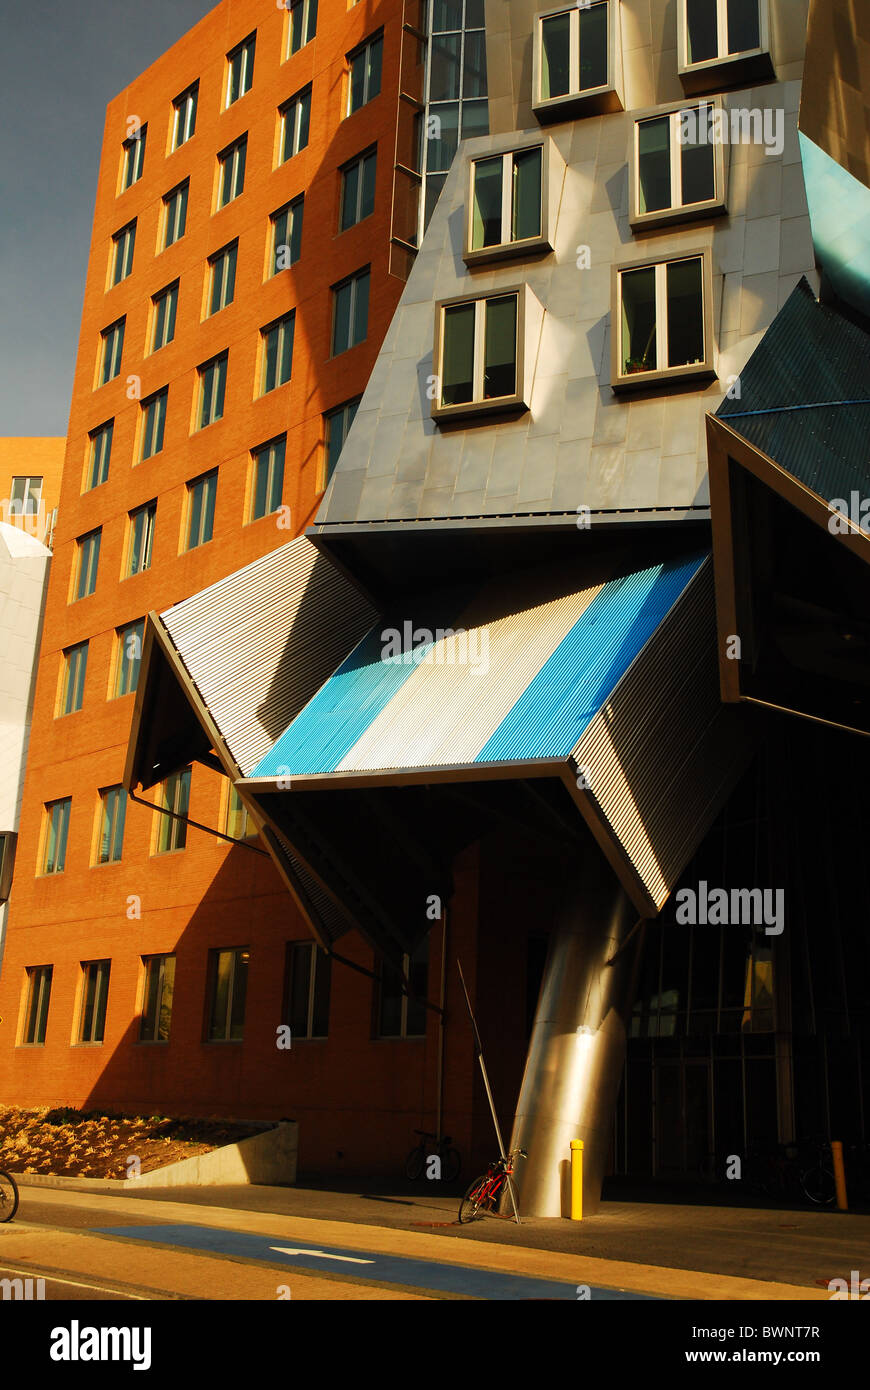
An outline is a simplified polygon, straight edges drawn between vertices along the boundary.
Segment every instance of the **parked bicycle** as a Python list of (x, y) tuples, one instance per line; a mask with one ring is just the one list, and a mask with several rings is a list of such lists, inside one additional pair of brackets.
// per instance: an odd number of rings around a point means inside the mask
[[(509, 1186), (513, 1195), (514, 1204), (518, 1209), (516, 1185), (512, 1177), (517, 1157), (527, 1158), (527, 1152), (521, 1148), (517, 1148), (504, 1157), (490, 1163), (485, 1174), (475, 1180), (469, 1187), (460, 1204), (458, 1217), (459, 1223), (469, 1223), (486, 1215), (501, 1216), (498, 1209), (502, 1196)], [(512, 1219), (512, 1212), (501, 1219)]]
[(0, 1223), (11, 1221), (15, 1215), (19, 1205), (19, 1194), (17, 1186), (12, 1176), (4, 1172), (0, 1172)]
[(412, 1181), (420, 1180), (427, 1170), (429, 1159), (436, 1155), (440, 1161), (440, 1181), (449, 1183), (455, 1181), (461, 1171), (461, 1157), (459, 1152), (452, 1144), (451, 1136), (443, 1134), (439, 1140), (436, 1134), (420, 1130), (414, 1130), (420, 1137), (419, 1143), (409, 1152), (405, 1165), (405, 1176)]

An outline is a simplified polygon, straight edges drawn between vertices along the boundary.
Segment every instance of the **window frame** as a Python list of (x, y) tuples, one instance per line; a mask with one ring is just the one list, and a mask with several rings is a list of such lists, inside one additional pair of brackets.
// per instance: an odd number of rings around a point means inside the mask
[[(431, 965), (431, 942), (428, 934), (413, 953), (403, 952), (400, 979), (400, 1018), (399, 1033), (387, 1033), (383, 1031), (383, 975), (385, 962), (382, 961), (378, 970), (374, 1002), (374, 1038), (379, 1041), (425, 1041), (428, 1033), (428, 1023), (429, 1011), (427, 1007)], [(421, 1002), (423, 1027), (422, 1032), (408, 1032), (408, 1015), (409, 1005), (413, 1002), (404, 986), (404, 980), (411, 984), (413, 964), (412, 956), (425, 944), (426, 948), (426, 994)]]
[[(310, 137), (312, 98), (312, 83), (306, 83), (278, 107), (278, 138), (275, 168), (280, 168), (308, 147)], [(288, 154), (287, 150), (288, 121), (292, 111), (292, 138)], [(305, 128), (305, 142), (301, 142), (303, 123)], [(307, 99), (307, 111), (303, 119)]]
[(719, 141), (710, 142), (713, 152), (714, 192), (712, 197), (699, 203), (685, 204), (672, 204), (667, 208), (644, 213), (640, 211), (640, 168), (639, 143), (640, 127), (645, 121), (670, 117), (669, 150), (672, 195), (677, 186), (682, 192), (682, 172), (680, 160), (673, 157), (682, 149), (679, 137), (680, 116), (682, 112), (696, 107), (699, 111), (706, 107), (714, 113), (727, 111), (720, 97), (709, 100), (685, 101), (649, 108), (632, 113), (633, 122), (630, 139), (629, 162), (629, 223), (634, 230), (705, 219), (727, 214), (728, 157), (725, 144)]
[[(141, 957), (142, 968), (139, 1006), (137, 1010), (139, 1022), (136, 1044), (168, 1045), (171, 1035), (171, 1024), (177, 961), (175, 952), (149, 954)], [(149, 1000), (149, 975), (151, 966), (159, 961), (156, 1000), (156, 1014), (153, 1027), (154, 1036), (146, 1036), (147, 1007)], [(166, 1038), (159, 1037), (160, 1025), (166, 981), (166, 967), (169, 961), (173, 962), (170, 989), (169, 1019)]]
[[(151, 296), (151, 323), (149, 355), (159, 351), (174, 341), (177, 320), (178, 302), (180, 281), (176, 279)], [(164, 304), (169, 304), (169, 312), (163, 315), (163, 328), (162, 341), (158, 342), (158, 330), (161, 326), (161, 310)], [(166, 337), (166, 327), (171, 328), (171, 333)]]
[[(150, 857), (161, 857), (165, 855), (182, 852), (186, 847), (192, 776), (192, 764), (167, 775), (159, 784), (159, 800), (156, 804), (161, 808), (154, 811)], [(176, 812), (174, 817), (163, 813), (168, 810)], [(161, 830), (164, 824), (167, 828), (165, 838)], [(184, 811), (178, 810), (182, 802), (185, 807)], [(161, 848), (164, 837), (168, 842)]]
[[(190, 181), (189, 177), (182, 180), (162, 196), (161, 239), (160, 251), (165, 251), (182, 239), (187, 231), (187, 216), (189, 201)], [(174, 232), (170, 241), (170, 231)], [(181, 210), (179, 215), (177, 208)]]
[[(127, 515), (127, 532), (125, 548), (123, 580), (147, 572), (151, 567), (153, 552), (154, 534), (156, 526), (157, 498), (129, 511)], [(139, 515), (143, 516), (142, 554), (148, 556), (148, 563), (134, 570), (132, 566), (133, 550), (136, 522)]]
[[(102, 527), (97, 527), (75, 539), (76, 550), (72, 569), (70, 602), (78, 602), (91, 596), (95, 593), (99, 570)], [(91, 567), (90, 550), (87, 563), (87, 569), (83, 568), (84, 547), (86, 542), (92, 547), (95, 543), (95, 557), (93, 561), (93, 585), (84, 592), (78, 592), (81, 588), (83, 574), (89, 572)]]
[[(288, 17), (284, 61), (295, 55), (316, 37), (316, 29), (318, 17), (318, 0), (286, 0), (285, 6)], [(301, 35), (301, 41), (293, 47), (293, 25), (294, 11), (302, 10)], [(312, 9), (314, 18), (312, 28)]]
[[(122, 152), (119, 193), (123, 193), (140, 181), (143, 175), (146, 149), (147, 128), (147, 122), (140, 126), (137, 134), (128, 137), (122, 141)], [(134, 148), (142, 152), (137, 158), (132, 160), (128, 157)]]
[[(11, 481), (8, 518), (30, 516), (39, 517), (43, 501), (44, 475), (22, 475), (14, 474)], [(18, 482), (23, 482), (20, 499), (15, 496)], [(34, 482), (39, 486), (33, 487)], [(35, 500), (36, 506), (31, 505)]]
[[(226, 53), (226, 75), (223, 110), (228, 110), (252, 90), (256, 50), (257, 30), (255, 29)], [(239, 67), (239, 90), (235, 98), (232, 94), (234, 62), (237, 58), (241, 59)]]
[(63, 718), (80, 711), (83, 707), (89, 650), (89, 638), (84, 641), (63, 649), (61, 655), (61, 669), (55, 718)]
[[(247, 1009), (251, 950), (250, 946), (214, 948), (209, 951), (208, 968), (207, 1004), (204, 1041), (209, 1044), (239, 1044), (244, 1042), (244, 1037)], [(227, 1006), (224, 1021), (224, 1036), (213, 1037), (217, 999), (218, 970), (221, 955), (229, 955), (233, 958), (227, 998)], [(239, 1037), (228, 1036), (232, 1029), (232, 1017), (237, 985), (239, 958), (246, 955), (245, 966), (244, 999)]]
[[(169, 153), (174, 153), (193, 138), (196, 132), (196, 122), (198, 110), (199, 78), (198, 78), (173, 99), (172, 104), (173, 112), (170, 125)], [(182, 128), (186, 131), (188, 126), (193, 127), (179, 139)], [(183, 128), (180, 118), (183, 109), (185, 113)], [(192, 97), (192, 119), (190, 115), (191, 108)]]
[[(369, 321), (371, 304), (371, 265), (369, 264), (350, 275), (344, 277), (330, 287), (331, 303), (330, 359), (334, 359), (360, 345), (368, 340)], [(336, 339), (338, 296), (339, 292), (346, 287), (351, 286), (350, 307), (348, 317), (348, 327), (349, 339), (356, 322), (358, 302), (358, 284), (365, 277), (368, 282), (366, 293), (366, 331), (362, 338), (349, 340), (343, 348), (336, 348)]]
[[(194, 398), (195, 402), (194, 428), (192, 432), (196, 433), (219, 422), (224, 418), (228, 375), (228, 349), (227, 349), (197, 367), (197, 387)], [(220, 413), (215, 415), (210, 412), (208, 420), (204, 419), (205, 407), (208, 399), (210, 406), (215, 406), (220, 398)], [(217, 370), (210, 387), (206, 387), (206, 374), (213, 369)], [(223, 362), (223, 378), (221, 382), (220, 367)]]
[[(120, 377), (122, 365), (126, 324), (126, 314), (100, 331), (100, 350), (98, 358), (96, 390), (106, 385)], [(115, 370), (108, 374), (116, 359), (118, 364)]]
[[(183, 544), (180, 553), (185, 554), (211, 542), (214, 538), (214, 528), (216, 508), (218, 467), (205, 472), (190, 480), (185, 484), (186, 492), (183, 516)], [(200, 504), (200, 514), (199, 539), (191, 545), (192, 527), (194, 512), (194, 491), (201, 483), (205, 488)], [(209, 525), (207, 529), (204, 521), (209, 507), (211, 512)], [(209, 490), (206, 485), (213, 483), (213, 487)], [(206, 529), (210, 530), (208, 536), (204, 534)]]
[[(65, 871), (71, 816), (71, 796), (57, 798), (43, 805), (43, 815), (37, 877), (53, 877)], [(52, 835), (56, 835), (54, 867), (49, 867), (50, 862), (49, 855)], [(56, 808), (65, 808), (60, 811), (59, 828), (54, 825), (54, 813)]]
[(145, 462), (162, 452), (164, 446), (166, 422), (168, 411), (168, 385), (152, 393), (140, 402), (140, 415), (139, 444), (137, 464)]
[[(621, 33), (619, 9), (620, 0), (591, 0), (591, 4), (564, 5), (535, 14), (532, 48), (532, 111), (540, 124), (585, 116), (623, 111)], [(579, 51), (580, 15), (600, 3), (606, 3), (608, 7), (607, 32), (608, 70), (606, 83), (580, 91)], [(569, 67), (572, 83), (570, 92), (555, 97), (543, 98), (541, 92), (543, 69), (543, 26), (545, 21), (565, 14), (569, 15)], [(578, 86), (572, 85), (576, 76)]]
[[(206, 301), (204, 319), (210, 319), (230, 306), (234, 301), (238, 267), (238, 256), (239, 238), (237, 237), (221, 247), (207, 258), (208, 272), (206, 290)], [(224, 299), (228, 278), (226, 266), (232, 254), (232, 290), (228, 299)], [(215, 291), (218, 282), (216, 276), (220, 264), (221, 302), (214, 308)]]
[[(565, 165), (552, 139), (545, 135), (505, 149), (498, 149), (469, 156), (467, 160), (467, 186), (465, 236), (463, 258), (468, 266), (495, 261), (533, 257), (554, 251), (556, 206), (565, 173)], [(535, 237), (498, 242), (489, 246), (474, 248), (473, 239), (476, 165), (500, 157), (502, 161), (502, 196), (501, 231), (511, 227), (513, 212), (512, 177), (507, 176), (515, 156), (537, 148), (541, 149), (541, 188), (540, 233)]]
[[(531, 368), (536, 356), (535, 348), (543, 320), (543, 307), (527, 282), (500, 286), (476, 293), (467, 293), (435, 301), (435, 327), (433, 353), (433, 370), (438, 382), (438, 394), (432, 401), (430, 414), (435, 421), (443, 421), (470, 416), (509, 412), (518, 413), (529, 409), (532, 385)], [(481, 307), (488, 300), (512, 296), (517, 298), (515, 374), (515, 391), (509, 396), (486, 399), (476, 397), (468, 402), (446, 405), (442, 404), (443, 362), (445, 310), (455, 306), (475, 304), (474, 377), (475, 387), (482, 385), (484, 371), (485, 315)]]
[[(306, 941), (292, 941), (287, 943), (285, 997), (282, 1015), (284, 1024), (291, 1028), (291, 1042), (301, 1041), (310, 1042), (326, 1041), (329, 1036), (329, 1023), (332, 1001), (331, 958), (313, 939)], [(294, 990), (303, 957), (307, 953), (305, 988), (305, 1028), (300, 1030), (294, 1027)], [(315, 1002), (317, 997), (318, 967), (324, 979), (326, 1025), (325, 1032), (314, 1031), (315, 1015)]]
[[(249, 482), (249, 496), (246, 511), (246, 525), (276, 514), (282, 506), (284, 486), (286, 479), (286, 433), (283, 433), (251, 450)], [(268, 454), (266, 488), (266, 511), (256, 512), (256, 506), (258, 487), (258, 473), (261, 457)], [(279, 444), (282, 450), (280, 460), (280, 480), (277, 503), (270, 507), (269, 502), (275, 491), (275, 479), (278, 472), (278, 466), (273, 452)]]
[[(125, 788), (119, 783), (99, 789), (91, 862), (91, 867), (101, 867), (122, 863), (127, 798)], [(104, 838), (108, 838), (109, 844), (108, 856), (103, 858), (102, 845)], [(112, 815), (107, 816), (110, 795), (112, 798)]]
[[(111, 461), (114, 427), (114, 417), (88, 431), (88, 447), (86, 455), (82, 494), (93, 491), (97, 487), (104, 485), (108, 480)], [(99, 475), (95, 472), (99, 465)], [(108, 440), (107, 446), (102, 442)]]
[[(105, 1028), (107, 1016), (108, 996), (111, 974), (111, 958), (80, 962), (81, 969), (80, 994), (75, 1036), (75, 1046), (103, 1046), (105, 1039)], [(92, 969), (96, 972), (95, 977), (93, 1005), (93, 1013), (90, 1030), (91, 1036), (85, 1036), (85, 1023), (88, 1010), (88, 997), (89, 973)], [(100, 1037), (93, 1036), (99, 1029)]]
[[(611, 275), (611, 388), (615, 393), (649, 389), (678, 380), (714, 380), (717, 375), (714, 359), (716, 348), (714, 333), (712, 247), (688, 247), (677, 252), (653, 254), (636, 261), (612, 265)], [(619, 371), (622, 360), (622, 313), (621, 278), (624, 273), (649, 268), (656, 268), (656, 316), (657, 346), (661, 339), (658, 335), (660, 323), (664, 323), (664, 344), (667, 349), (667, 266), (682, 261), (695, 259), (701, 260), (702, 314), (702, 327), (704, 338), (704, 356), (702, 362), (670, 367), (658, 367), (647, 372), (624, 374)]]
[[(218, 172), (216, 206), (215, 211), (219, 212), (228, 206), (244, 193), (247, 164), (248, 131), (245, 131), (217, 154)], [(239, 165), (241, 165), (241, 186), (228, 197), (224, 198), (227, 171), (230, 167), (232, 172), (231, 188), (235, 188), (238, 178)], [(240, 150), (245, 151), (240, 160), (237, 156)]]
[[(136, 692), (141, 668), (142, 655), (144, 651), (145, 625), (146, 621), (144, 617), (116, 628), (114, 634), (114, 644), (108, 700), (112, 700), (124, 698)], [(140, 651), (138, 658), (131, 658), (125, 650), (125, 643), (134, 635), (139, 637)], [(132, 675), (127, 679), (127, 671), (132, 671)], [(141, 628), (141, 632), (136, 631)]]
[[(24, 1047), (39, 1047), (45, 1045), (53, 979), (53, 964), (26, 967), (26, 975), (20, 1036), (17, 1045)], [(27, 1035), (32, 1031), (36, 1035), (32, 1037)]]
[(677, 56), (679, 77), (686, 95), (700, 95), (704, 93), (721, 91), (723, 84), (737, 86), (776, 76), (771, 51), (771, 32), (769, 0), (757, 0), (759, 19), (759, 46), (733, 54), (727, 52), (727, 0), (712, 0), (717, 6), (717, 37), (719, 53), (715, 57), (694, 63), (689, 62), (689, 35), (687, 0), (677, 0)]
[[(356, 226), (374, 214), (377, 200), (377, 144), (375, 143), (342, 165), (339, 170), (340, 178), (339, 213), (338, 234), (340, 235)], [(347, 187), (346, 182), (348, 174), (355, 168), (359, 170), (357, 185), (355, 215), (353, 220), (344, 225), (345, 203)], [(362, 213), (362, 204), (364, 183), (363, 178), (365, 162), (374, 159), (374, 181), (372, 193), (372, 206), (368, 212)]]
[[(304, 212), (305, 194), (300, 193), (270, 214), (270, 229), (267, 241), (267, 258), (265, 282), (296, 265), (301, 257), (301, 245), (304, 223)], [(277, 257), (278, 247), (288, 247), (292, 256), (295, 237), (299, 255), (289, 261), (288, 265), (277, 266)], [(278, 222), (283, 217), (288, 217), (289, 240), (278, 241)], [(297, 212), (298, 214), (298, 233), (297, 230)]]
[(132, 275), (138, 219), (134, 217), (112, 235), (111, 241), (112, 245), (108, 282), (108, 289), (114, 288)]
[[(346, 70), (345, 74), (346, 88), (344, 107), (344, 118), (347, 119), (379, 96), (383, 90), (384, 29), (380, 28), (358, 44), (346, 54)], [(352, 105), (353, 92), (352, 71), (354, 60), (366, 56), (366, 64), (363, 81), (363, 98), (357, 106)], [(380, 47), (380, 63), (377, 92), (369, 93), (371, 66), (369, 51), (378, 43)]]
[[(293, 360), (295, 345), (296, 312), (295, 307), (260, 329), (260, 365), (258, 398), (270, 394), (292, 380)], [(270, 386), (268, 378), (269, 356), (269, 338), (274, 333), (278, 334), (274, 365), (275, 371), (275, 379)], [(289, 368), (286, 378), (280, 376), (288, 330), (290, 335)]]
[[(343, 449), (361, 403), (362, 396), (351, 398), (323, 413), (323, 419), (325, 423), (325, 431), (322, 473), (322, 486), (319, 491), (325, 491), (337, 469)], [(355, 409), (349, 425), (342, 424), (343, 438), (334, 463), (330, 469), (329, 455), (331, 440), (332, 421), (340, 417), (345, 421), (347, 412), (351, 406)]]

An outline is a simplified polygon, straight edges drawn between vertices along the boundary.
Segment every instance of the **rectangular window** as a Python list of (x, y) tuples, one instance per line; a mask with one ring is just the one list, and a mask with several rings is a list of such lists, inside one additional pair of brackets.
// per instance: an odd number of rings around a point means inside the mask
[(295, 327), (295, 311), (291, 311), (273, 324), (261, 329), (262, 349), (262, 369), (261, 394), (265, 394), (290, 380), (291, 375)]
[(250, 822), (246, 808), (236, 788), (232, 783), (227, 783), (224, 804), (222, 829), (224, 834), (236, 840), (243, 840), (257, 835), (256, 827)]
[(137, 687), (143, 647), (145, 618), (116, 629), (116, 640), (115, 663), (111, 698), (119, 698), (134, 692)]
[(71, 805), (71, 798), (64, 798), (45, 805), (44, 839), (42, 860), (40, 873), (46, 875), (64, 872)]
[(365, 340), (367, 335), (370, 276), (370, 271), (367, 267), (333, 288), (333, 316), (332, 355), (337, 355)]
[(314, 941), (289, 944), (289, 984), (286, 1020), (291, 1030), (291, 1040), (327, 1038), (328, 1031), (331, 979), (331, 959)]
[(168, 1042), (170, 1034), (176, 960), (174, 955), (143, 956), (144, 976), (142, 1011), (140, 1018), (139, 1042)]
[(535, 240), (542, 236), (543, 147), (534, 147), (476, 160), (472, 164), (471, 238), (470, 249), (476, 251), (486, 248)]
[(208, 1041), (239, 1041), (243, 1039), (247, 982), (250, 951), (246, 948), (210, 951), (210, 998), (208, 1024)]
[(152, 299), (152, 338), (151, 351), (155, 352), (167, 345), (174, 339), (176, 321), (179, 283), (176, 282), (157, 293)]
[(153, 500), (129, 513), (129, 524), (126, 578), (142, 573), (151, 567), (153, 541), (156, 518), (157, 501)]
[(147, 125), (143, 125), (133, 136), (123, 142), (122, 151), (122, 166), (121, 191), (125, 191), (142, 177), (145, 156)]
[(689, 215), (703, 211), (706, 216), (724, 208), (724, 160), (722, 146), (714, 140), (712, 127), (714, 104), (703, 104), (636, 120), (632, 172), (632, 222), (673, 221), (675, 211), (685, 209)]
[(236, 273), (238, 241), (235, 241), (216, 253), (209, 259), (210, 281), (208, 315), (213, 315), (232, 303), (234, 296)]
[(337, 465), (346, 438), (355, 417), (361, 398), (356, 398), (325, 414), (326, 456), (324, 487), (329, 483)]
[[(534, 57), (534, 109), (542, 120), (623, 108), (616, 90), (614, 74), (619, 71), (618, 61), (611, 49), (617, 42), (618, 28), (611, 8), (615, 0), (584, 0), (584, 4), (537, 16)], [(546, 110), (553, 103), (554, 109)]]
[(101, 527), (78, 539), (76, 543), (72, 601), (76, 601), (93, 594), (96, 586), (101, 539)]
[(286, 437), (282, 436), (257, 450), (253, 454), (251, 498), (249, 520), (253, 521), (273, 513), (279, 509), (282, 503), (285, 462)]
[(125, 324), (126, 319), (122, 318), (114, 324), (103, 330), (101, 334), (101, 352), (99, 378), (99, 385), (104, 385), (119, 375), (121, 369)]
[(188, 179), (164, 196), (163, 200), (164, 210), (164, 228), (163, 247), (166, 249), (180, 239), (185, 233), (189, 188), (189, 180)]
[(352, 114), (370, 101), (380, 93), (381, 85), (383, 46), (383, 37), (382, 33), (369, 39), (355, 51), (348, 55), (348, 81), (347, 114)]
[(294, 54), (298, 51), (315, 37), (317, 18), (317, 0), (290, 0), (289, 7), (290, 21), (289, 44), (289, 55)]
[(696, 368), (700, 374), (712, 373), (708, 324), (709, 310), (709, 290), (705, 290), (704, 256), (698, 255), (650, 265), (616, 271), (617, 297), (618, 350), (615, 379), (636, 377), (644, 373), (680, 370), (682, 375), (690, 374), (685, 369)]
[(346, 165), (341, 172), (341, 194), (340, 231), (346, 230), (373, 213), (375, 204), (376, 162), (376, 150), (372, 150)]
[(21, 1042), (28, 1045), (44, 1045), (49, 1007), (53, 970), (51, 965), (39, 967), (31, 967), (27, 969), (27, 990), (24, 1027)]
[(100, 791), (99, 829), (96, 850), (96, 863), (102, 864), (121, 862), (123, 845), (127, 793), (122, 786), (114, 786)]
[(112, 239), (112, 256), (110, 282), (113, 287), (129, 276), (132, 270), (136, 228), (136, 219), (115, 234)]
[(685, 0), (687, 48), (687, 63), (692, 64), (713, 61), (757, 49), (761, 46), (762, 38), (759, 0)]
[(304, 204), (304, 194), (271, 215), (272, 232), (269, 276), (273, 275), (293, 265), (300, 259)]
[(31, 476), (19, 475), (12, 478), (12, 483), (10, 501), (10, 517), (23, 516), (39, 516), (43, 484), (44, 480), (42, 476)]
[(163, 447), (165, 425), (168, 397), (168, 386), (145, 400), (141, 404), (141, 430), (140, 461), (144, 461), (161, 451)]
[(82, 709), (89, 643), (86, 641), (64, 650), (63, 657), (61, 691), (58, 714), (64, 716)]
[(96, 429), (90, 432), (87, 471), (84, 491), (88, 491), (106, 482), (108, 478), (112, 444), (114, 420), (110, 420)]
[(228, 357), (228, 353), (224, 353), (198, 369), (199, 385), (199, 399), (197, 415), (197, 428), (201, 429), (222, 419), (224, 410)]
[[(387, 961), (382, 963), (378, 994), (378, 1037), (406, 1038), (426, 1035), (426, 1000), (428, 977), (429, 940), (428, 935), (412, 954), (403, 956), (401, 971)], [(407, 980), (410, 994), (405, 990), (403, 977)]]
[(254, 32), (227, 54), (227, 89), (225, 106), (230, 106), (249, 91), (252, 85), (254, 65), (256, 35)]
[(110, 970), (110, 960), (82, 962), (82, 989), (78, 1037), (79, 1043), (103, 1043), (104, 1037)]
[(173, 100), (173, 117), (171, 143), (171, 150), (175, 151), (188, 141), (195, 132), (199, 85), (198, 80)]
[(216, 469), (187, 484), (187, 524), (184, 550), (190, 550), (212, 540), (218, 474)]
[(171, 775), (161, 784), (159, 805), (165, 810), (175, 814), (170, 815), (157, 811), (156, 818), (155, 848), (152, 852), (156, 855), (184, 849), (186, 844), (187, 818), (189, 806), (191, 768), (189, 767)]
[(309, 86), (295, 95), (279, 109), (280, 125), (280, 163), (285, 162), (307, 146), (309, 137), (311, 102), (311, 87)]
[(219, 188), (218, 207), (222, 208), (243, 192), (245, 175), (247, 142), (247, 135), (244, 135), (226, 150), (219, 155)]
[(518, 295), (513, 293), (449, 305), (442, 309), (441, 332), (441, 406), (451, 406), (515, 396), (518, 388), (517, 357)]

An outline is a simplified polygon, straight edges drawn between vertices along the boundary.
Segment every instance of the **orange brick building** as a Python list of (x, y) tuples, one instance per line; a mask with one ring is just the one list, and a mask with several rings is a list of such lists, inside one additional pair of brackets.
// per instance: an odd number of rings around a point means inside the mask
[(24, 528), (37, 539), (50, 546), (59, 498), (66, 441), (61, 437), (6, 437), (0, 439), (0, 521)]

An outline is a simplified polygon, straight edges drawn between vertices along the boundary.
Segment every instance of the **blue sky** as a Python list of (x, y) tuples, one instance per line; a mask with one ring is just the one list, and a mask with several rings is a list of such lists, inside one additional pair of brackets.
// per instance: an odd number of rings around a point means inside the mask
[(0, 436), (66, 434), (105, 112), (112, 98), (215, 6), (212, 0), (151, 0), (139, 5), (116, 0), (68, 0), (60, 5), (0, 0), (0, 35), (4, 51), (3, 82), (0, 86)]

